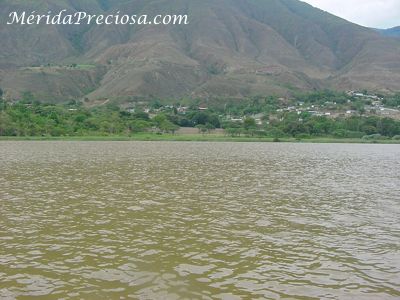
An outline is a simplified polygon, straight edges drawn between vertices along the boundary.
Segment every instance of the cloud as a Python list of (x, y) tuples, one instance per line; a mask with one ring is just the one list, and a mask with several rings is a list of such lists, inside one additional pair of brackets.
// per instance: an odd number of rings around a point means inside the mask
[(358, 24), (369, 27), (383, 28), (387, 28), (396, 26), (400, 26), (400, 0), (301, 0), (321, 9)]

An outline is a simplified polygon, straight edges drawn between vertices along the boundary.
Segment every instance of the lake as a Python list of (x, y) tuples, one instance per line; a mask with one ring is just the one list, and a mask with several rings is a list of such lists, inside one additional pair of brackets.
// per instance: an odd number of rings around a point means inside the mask
[(0, 299), (11, 299), (197, 299), (400, 299), (400, 145), (302, 144), (256, 143), (130, 142), (0, 142)]

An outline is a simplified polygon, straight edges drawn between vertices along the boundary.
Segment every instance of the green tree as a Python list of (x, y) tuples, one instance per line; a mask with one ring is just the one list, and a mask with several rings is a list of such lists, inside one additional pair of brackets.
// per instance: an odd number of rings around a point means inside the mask
[(154, 123), (156, 127), (160, 128), (160, 126), (163, 122), (167, 121), (167, 117), (163, 114), (159, 114), (155, 116), (152, 120)]
[(151, 124), (149, 121), (141, 120), (143, 119), (139, 119), (137, 120), (131, 121), (128, 126), (129, 131), (133, 133), (145, 132), (146, 131), (150, 128), (151, 128)]
[(255, 130), (257, 127), (256, 121), (255, 119), (250, 117), (246, 117), (244, 120), (243, 125), (244, 129), (249, 130)]
[(242, 128), (226, 128), (225, 130), (225, 134), (233, 137), (238, 136), (240, 137), (243, 133), (244, 129)]
[(377, 127), (379, 128), (378, 133), (379, 133), (385, 136), (392, 137), (400, 133), (400, 129), (399, 122), (396, 122), (395, 120), (388, 118), (384, 118), (380, 120)]
[(210, 133), (217, 128), (212, 124), (211, 123), (207, 123), (205, 126), (208, 133)]
[(142, 111), (137, 111), (139, 112), (135, 112), (133, 115), (133, 118), (137, 119), (146, 120), (146, 121), (150, 120), (149, 115), (149, 114)]
[(274, 128), (270, 129), (267, 133), (268, 135), (273, 137), (274, 138), (281, 138), (285, 136), (285, 133), (281, 130), (277, 128)]
[(368, 135), (372, 135), (377, 133), (377, 130), (375, 126), (367, 125), (366, 125), (362, 127), (362, 131), (364, 132)]
[(203, 134), (203, 135), (207, 133), (208, 131), (207, 127), (205, 126), (207, 125), (200, 124), (195, 127), (199, 130), (199, 133)]
[(0, 136), (14, 135), (10, 133), (12, 133), (12, 128), (14, 127), (12, 123), (12, 121), (10, 117), (6, 112), (2, 111), (0, 111)]
[(159, 125), (159, 129), (163, 132), (168, 133), (172, 133), (174, 134), (179, 128), (180, 127), (167, 120), (165, 120)]

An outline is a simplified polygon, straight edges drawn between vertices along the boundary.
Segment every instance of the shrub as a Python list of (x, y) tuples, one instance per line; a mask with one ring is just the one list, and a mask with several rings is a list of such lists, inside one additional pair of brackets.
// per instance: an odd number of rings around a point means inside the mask
[(312, 137), (308, 134), (302, 133), (297, 135), (296, 134), (296, 139), (308, 139)]
[(367, 140), (379, 140), (386, 139), (386, 137), (381, 135), (382, 134), (374, 134), (370, 135), (366, 135), (362, 137), (362, 139)]
[(333, 134), (336, 138), (337, 137), (343, 138), (346, 137), (346, 130), (342, 129), (340, 129), (336, 130)]
[(345, 136), (343, 137), (350, 138), (361, 138), (366, 135), (364, 134), (366, 133), (357, 131), (352, 131), (346, 130), (345, 132)]
[(260, 130), (256, 130), (255, 133), (256, 136), (259, 137), (265, 137), (267, 135), (266, 131)]
[(280, 138), (285, 136), (285, 133), (281, 130), (277, 128), (272, 128), (271, 130), (267, 131), (267, 135), (275, 138)]

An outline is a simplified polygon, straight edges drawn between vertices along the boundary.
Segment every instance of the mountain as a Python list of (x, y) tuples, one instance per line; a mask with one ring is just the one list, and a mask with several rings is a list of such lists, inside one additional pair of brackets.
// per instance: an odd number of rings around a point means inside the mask
[(28, 25), (8, 25), (0, 27), (0, 86), (9, 98), (16, 98), (28, 90), (44, 101), (64, 101), (69, 99), (116, 100), (123, 102), (138, 99), (194, 97), (202, 98), (217, 97), (239, 98), (260, 94), (286, 95), (294, 92), (326, 88), (342, 90), (359, 89), (387, 92), (400, 90), (400, 41), (383, 36), (374, 30), (356, 25), (296, 0), (86, 0), (0, 0), (0, 22), (5, 25), (8, 14), (13, 11), (41, 12), (66, 10), (73, 12), (84, 10), (89, 13), (102, 13), (147, 14), (151, 16), (159, 14), (188, 14), (190, 24), (161, 26), (149, 25)]
[(399, 26), (388, 29), (378, 29), (378, 30), (382, 35), (392, 37), (400, 38), (400, 26)]

